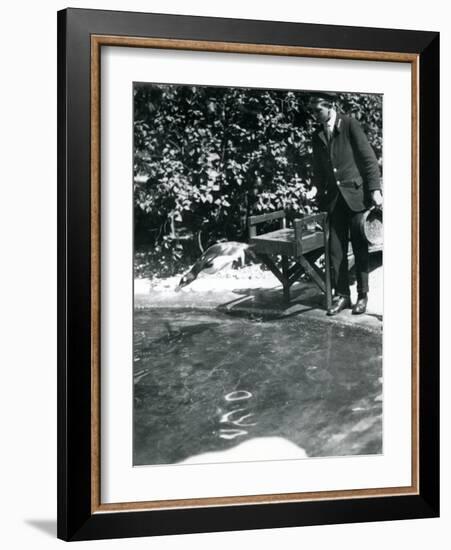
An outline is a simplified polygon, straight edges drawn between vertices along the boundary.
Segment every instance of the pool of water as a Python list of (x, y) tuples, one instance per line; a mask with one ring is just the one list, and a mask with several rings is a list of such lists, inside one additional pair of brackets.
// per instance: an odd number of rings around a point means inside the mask
[(218, 312), (143, 310), (134, 312), (134, 465), (177, 463), (198, 454), (227, 450), (253, 438), (281, 437), (302, 448), (309, 457), (377, 454), (382, 452), (382, 338), (380, 333), (298, 317), (270, 320), (234, 317)]

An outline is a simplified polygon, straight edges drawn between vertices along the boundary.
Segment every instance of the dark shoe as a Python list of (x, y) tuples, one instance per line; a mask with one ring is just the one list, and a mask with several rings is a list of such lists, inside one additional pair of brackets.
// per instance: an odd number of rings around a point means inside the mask
[(335, 297), (331, 308), (328, 309), (327, 314), (328, 316), (332, 316), (337, 314), (341, 311), (346, 308), (350, 308), (351, 306), (350, 298), (347, 296), (339, 296)]
[(365, 313), (366, 311), (368, 298), (366, 296), (364, 297), (358, 298), (358, 299), (352, 310), (352, 314), (356, 315)]

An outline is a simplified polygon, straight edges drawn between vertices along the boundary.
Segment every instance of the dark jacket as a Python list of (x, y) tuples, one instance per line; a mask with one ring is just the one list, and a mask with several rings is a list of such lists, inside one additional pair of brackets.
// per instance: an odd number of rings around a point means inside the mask
[(313, 136), (313, 165), (314, 175), (313, 182), (318, 192), (318, 203), (321, 210), (331, 211), (340, 192), (351, 210), (357, 212), (365, 210), (370, 204), (370, 192), (381, 188), (379, 166), (374, 152), (368, 140), (359, 123), (354, 118), (337, 114), (334, 130), (329, 144), (322, 127), (317, 129)]

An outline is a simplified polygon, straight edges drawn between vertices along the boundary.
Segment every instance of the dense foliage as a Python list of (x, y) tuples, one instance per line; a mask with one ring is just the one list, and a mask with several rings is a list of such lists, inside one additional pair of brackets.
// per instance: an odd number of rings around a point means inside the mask
[[(219, 240), (246, 240), (246, 219), (249, 214), (284, 209), (291, 218), (315, 209), (315, 191), (312, 187), (311, 138), (314, 127), (308, 108), (311, 95), (296, 91), (171, 85), (137, 84), (134, 90), (134, 181), (135, 240), (138, 250), (145, 248), (155, 271), (162, 275), (174, 273), (199, 254), (199, 244), (204, 247)], [(376, 152), (378, 159), (382, 157), (382, 96), (377, 94), (339, 94), (339, 102), (343, 109), (360, 120)]]

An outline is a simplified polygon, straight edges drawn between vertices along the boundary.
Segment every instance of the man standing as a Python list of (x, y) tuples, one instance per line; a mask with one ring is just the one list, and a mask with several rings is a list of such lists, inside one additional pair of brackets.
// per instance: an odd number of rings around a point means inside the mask
[(314, 182), (318, 192), (318, 204), (320, 209), (328, 212), (330, 227), (330, 253), (335, 294), (332, 306), (328, 311), (328, 315), (334, 315), (351, 306), (348, 272), (348, 249), (350, 236), (355, 259), (358, 299), (352, 310), (352, 314), (363, 314), (366, 310), (367, 304), (369, 263), (368, 244), (360, 228), (363, 213), (371, 206), (382, 206), (382, 201), (379, 166), (374, 152), (359, 123), (353, 118), (337, 113), (334, 93), (315, 93), (312, 106), (318, 127), (312, 139)]

